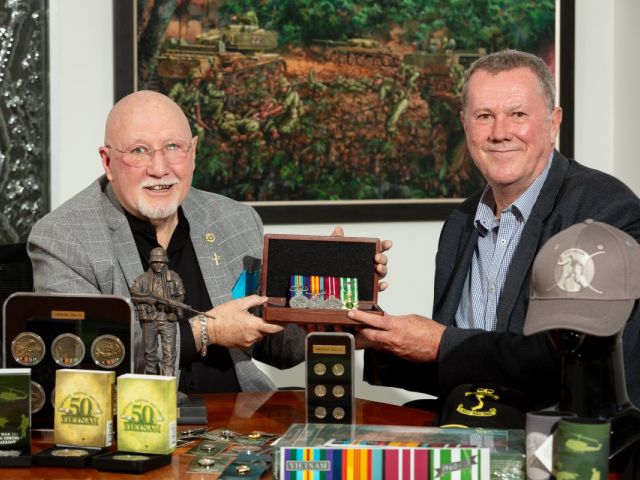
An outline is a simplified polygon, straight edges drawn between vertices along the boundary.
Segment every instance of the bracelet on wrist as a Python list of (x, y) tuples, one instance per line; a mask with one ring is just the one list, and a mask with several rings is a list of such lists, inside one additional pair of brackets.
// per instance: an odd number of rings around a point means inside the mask
[(203, 358), (207, 355), (207, 350), (209, 343), (207, 325), (207, 318), (203, 315), (197, 315), (200, 322), (200, 336), (201, 346), (200, 353)]

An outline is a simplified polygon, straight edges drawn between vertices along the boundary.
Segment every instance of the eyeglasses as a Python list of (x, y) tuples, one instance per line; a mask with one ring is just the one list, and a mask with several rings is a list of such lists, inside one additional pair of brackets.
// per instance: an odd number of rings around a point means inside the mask
[(116, 148), (106, 144), (104, 148), (112, 148), (121, 154), (123, 162), (131, 166), (138, 167), (149, 166), (152, 162), (153, 157), (156, 152), (161, 152), (167, 162), (173, 165), (180, 164), (186, 160), (192, 147), (192, 142), (173, 141), (169, 141), (160, 148), (156, 149), (152, 149), (145, 145), (136, 145), (125, 151)]

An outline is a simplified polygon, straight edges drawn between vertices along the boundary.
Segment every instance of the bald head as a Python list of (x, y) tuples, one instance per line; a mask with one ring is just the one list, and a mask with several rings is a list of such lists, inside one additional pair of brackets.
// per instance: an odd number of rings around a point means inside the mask
[(108, 115), (105, 127), (105, 145), (119, 144), (125, 132), (136, 132), (138, 128), (147, 129), (151, 119), (165, 121), (172, 125), (183, 134), (183, 138), (190, 138), (191, 132), (188, 121), (181, 108), (170, 98), (158, 92), (147, 90), (143, 90), (132, 93), (117, 102)]

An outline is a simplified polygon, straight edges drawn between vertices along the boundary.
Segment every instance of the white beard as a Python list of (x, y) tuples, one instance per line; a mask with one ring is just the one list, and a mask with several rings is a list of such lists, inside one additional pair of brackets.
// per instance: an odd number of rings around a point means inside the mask
[(172, 200), (169, 204), (151, 205), (141, 199), (138, 202), (137, 208), (141, 214), (151, 220), (161, 220), (166, 219), (172, 216), (176, 213), (179, 206), (178, 202), (176, 200)]
[[(177, 200), (171, 200), (156, 204), (147, 202), (143, 195), (143, 198), (139, 198), (137, 204), (138, 211), (144, 216), (151, 220), (164, 220), (174, 215), (177, 211), (179, 204)], [(165, 180), (161, 182), (155, 181), (143, 181), (140, 186), (141, 188), (150, 187), (161, 184), (166, 185), (176, 185), (180, 182), (174, 178), (175, 179)]]

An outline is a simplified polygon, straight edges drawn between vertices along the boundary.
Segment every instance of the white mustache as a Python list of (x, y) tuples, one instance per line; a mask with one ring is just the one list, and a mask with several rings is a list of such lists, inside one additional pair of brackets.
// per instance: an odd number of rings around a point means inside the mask
[(141, 189), (142, 188), (164, 187), (168, 187), (179, 184), (179, 180), (175, 178), (171, 179), (163, 179), (162, 181), (148, 180), (144, 180), (140, 185)]

